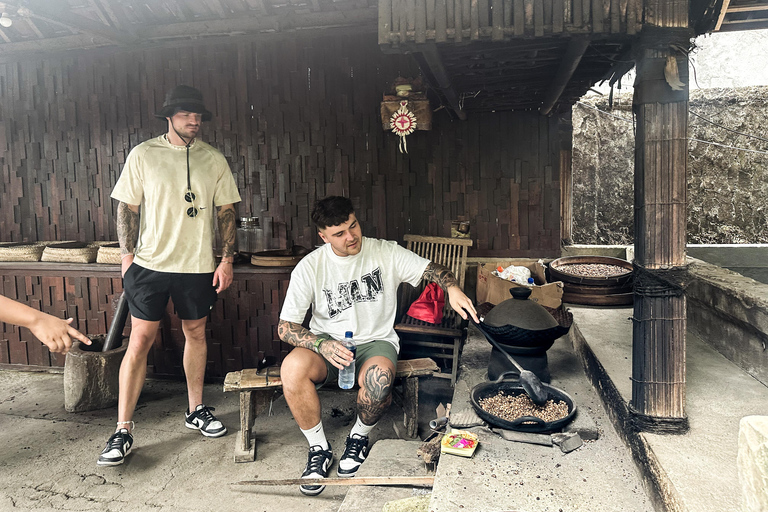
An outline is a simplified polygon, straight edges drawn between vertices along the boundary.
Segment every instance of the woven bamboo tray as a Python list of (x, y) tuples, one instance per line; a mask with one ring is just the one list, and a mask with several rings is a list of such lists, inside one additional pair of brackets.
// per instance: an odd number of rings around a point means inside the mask
[(42, 254), (41, 261), (52, 262), (85, 263), (95, 263), (99, 247), (95, 245), (90, 245), (83, 242), (62, 242), (60, 243), (53, 243), (45, 247)]
[(45, 245), (38, 243), (10, 242), (0, 243), (0, 261), (4, 261), (8, 262), (13, 261), (40, 261)]
[(280, 250), (274, 250), (259, 252), (252, 255), (251, 260), (251, 264), (255, 266), (282, 267), (287, 267), (294, 266), (310, 251), (302, 246), (294, 246), (290, 249)]
[(103, 243), (99, 242), (98, 252), (97, 253), (96, 262), (102, 264), (121, 264), (121, 259), (119, 242), (113, 242)]

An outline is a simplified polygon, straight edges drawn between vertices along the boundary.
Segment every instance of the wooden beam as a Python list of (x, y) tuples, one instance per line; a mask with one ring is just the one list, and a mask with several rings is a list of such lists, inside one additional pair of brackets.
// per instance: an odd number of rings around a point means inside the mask
[(589, 37), (585, 36), (578, 36), (571, 39), (567, 46), (567, 50), (561, 62), (550, 88), (544, 98), (540, 112), (543, 115), (548, 115), (561, 96), (572, 77), (590, 43)]
[(763, 4), (743, 5), (738, 5), (728, 6), (727, 11), (728, 14), (735, 13), (751, 12), (760, 11), (768, 11), (768, 3), (761, 3)]
[(98, 0), (98, 5), (104, 12), (108, 17), (113, 25), (118, 29), (122, 29), (122, 23), (107, 0)]
[(730, 3), (730, 0), (723, 0), (722, 7), (718, 17), (718, 20), (714, 29), (714, 31), (719, 31), (722, 25)]
[[(136, 31), (136, 40), (130, 45), (144, 48), (161, 45), (167, 46), (180, 41), (186, 44), (199, 41), (213, 42), (221, 37), (228, 39), (238, 36), (252, 37), (262, 35), (272, 38), (279, 37), (280, 33), (290, 33), (297, 30), (306, 31), (343, 27), (356, 33), (364, 33), (376, 30), (377, 8), (366, 8), (334, 13), (307, 13), (294, 15), (242, 17), (237, 19), (198, 21), (146, 27)], [(81, 33), (76, 35), (0, 44), (0, 57), (6, 57), (17, 54), (104, 47), (116, 44), (113, 39)]]
[(378, 6), (368, 8), (354, 9), (348, 9), (341, 11), (264, 16), (243, 16), (236, 18), (228, 19), (197, 21), (143, 27), (135, 32), (140, 40), (158, 40), (178, 38), (200, 38), (221, 35), (233, 35), (255, 33), (266, 31), (270, 32), (348, 26), (357, 26), (370, 23), (376, 25), (378, 21)]
[(466, 113), (460, 108), (459, 101), (459, 97), (452, 84), (449, 76), (444, 66), (436, 45), (432, 44), (425, 44), (411, 47), (414, 57), (422, 70), (428, 77), (432, 77), (431, 81), (433, 86), (439, 90), (449, 103), (448, 107), (454, 112), (459, 119), (466, 120)]
[(75, 35), (8, 43), (0, 45), (0, 57), (6, 57), (12, 55), (76, 49), (96, 48), (106, 46), (113, 46), (114, 43), (105, 39), (97, 38), (87, 34), (79, 34)]
[(45, 3), (39, 0), (27, 0), (24, 5), (20, 10), (20, 14), (35, 18), (77, 30), (77, 31), (104, 38), (114, 43), (123, 45), (135, 43), (137, 40), (126, 33), (100, 23), (96, 22), (75, 14), (68, 10), (57, 7), (58, 4), (47, 2)]
[(752, 30), (768, 29), (768, 19), (756, 19), (751, 20), (741, 20), (725, 21), (719, 31), (724, 32)]

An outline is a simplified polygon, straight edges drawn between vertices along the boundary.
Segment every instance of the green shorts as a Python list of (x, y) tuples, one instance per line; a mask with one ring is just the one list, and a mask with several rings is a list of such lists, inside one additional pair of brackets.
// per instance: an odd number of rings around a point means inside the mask
[[(377, 340), (357, 346), (355, 364), (355, 384), (357, 382), (360, 369), (368, 359), (377, 356), (382, 356), (390, 359), (396, 369), (398, 356), (397, 351), (393, 344), (384, 340)], [(328, 383), (337, 383), (339, 369), (332, 365), (331, 363), (324, 359), (327, 370), (327, 375), (325, 381), (316, 385), (317, 390)]]

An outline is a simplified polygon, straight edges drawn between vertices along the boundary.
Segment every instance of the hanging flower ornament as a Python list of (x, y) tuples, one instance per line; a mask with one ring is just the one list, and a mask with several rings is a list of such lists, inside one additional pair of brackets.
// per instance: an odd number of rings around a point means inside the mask
[(412, 112), (407, 109), (407, 100), (400, 101), (400, 108), (391, 115), (390, 124), (392, 127), (392, 132), (400, 137), (399, 151), (407, 153), (407, 145), (405, 137), (413, 133), (416, 128), (416, 117)]

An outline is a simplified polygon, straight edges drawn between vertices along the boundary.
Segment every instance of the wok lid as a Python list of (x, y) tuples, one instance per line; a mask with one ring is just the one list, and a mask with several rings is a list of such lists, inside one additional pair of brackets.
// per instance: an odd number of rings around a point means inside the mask
[(528, 299), (531, 293), (531, 289), (526, 287), (514, 287), (510, 289), (511, 298), (502, 302), (489, 311), (483, 320), (484, 325), (495, 327), (503, 327), (509, 325), (523, 329), (532, 330), (543, 330), (559, 326), (557, 320), (542, 306)]

